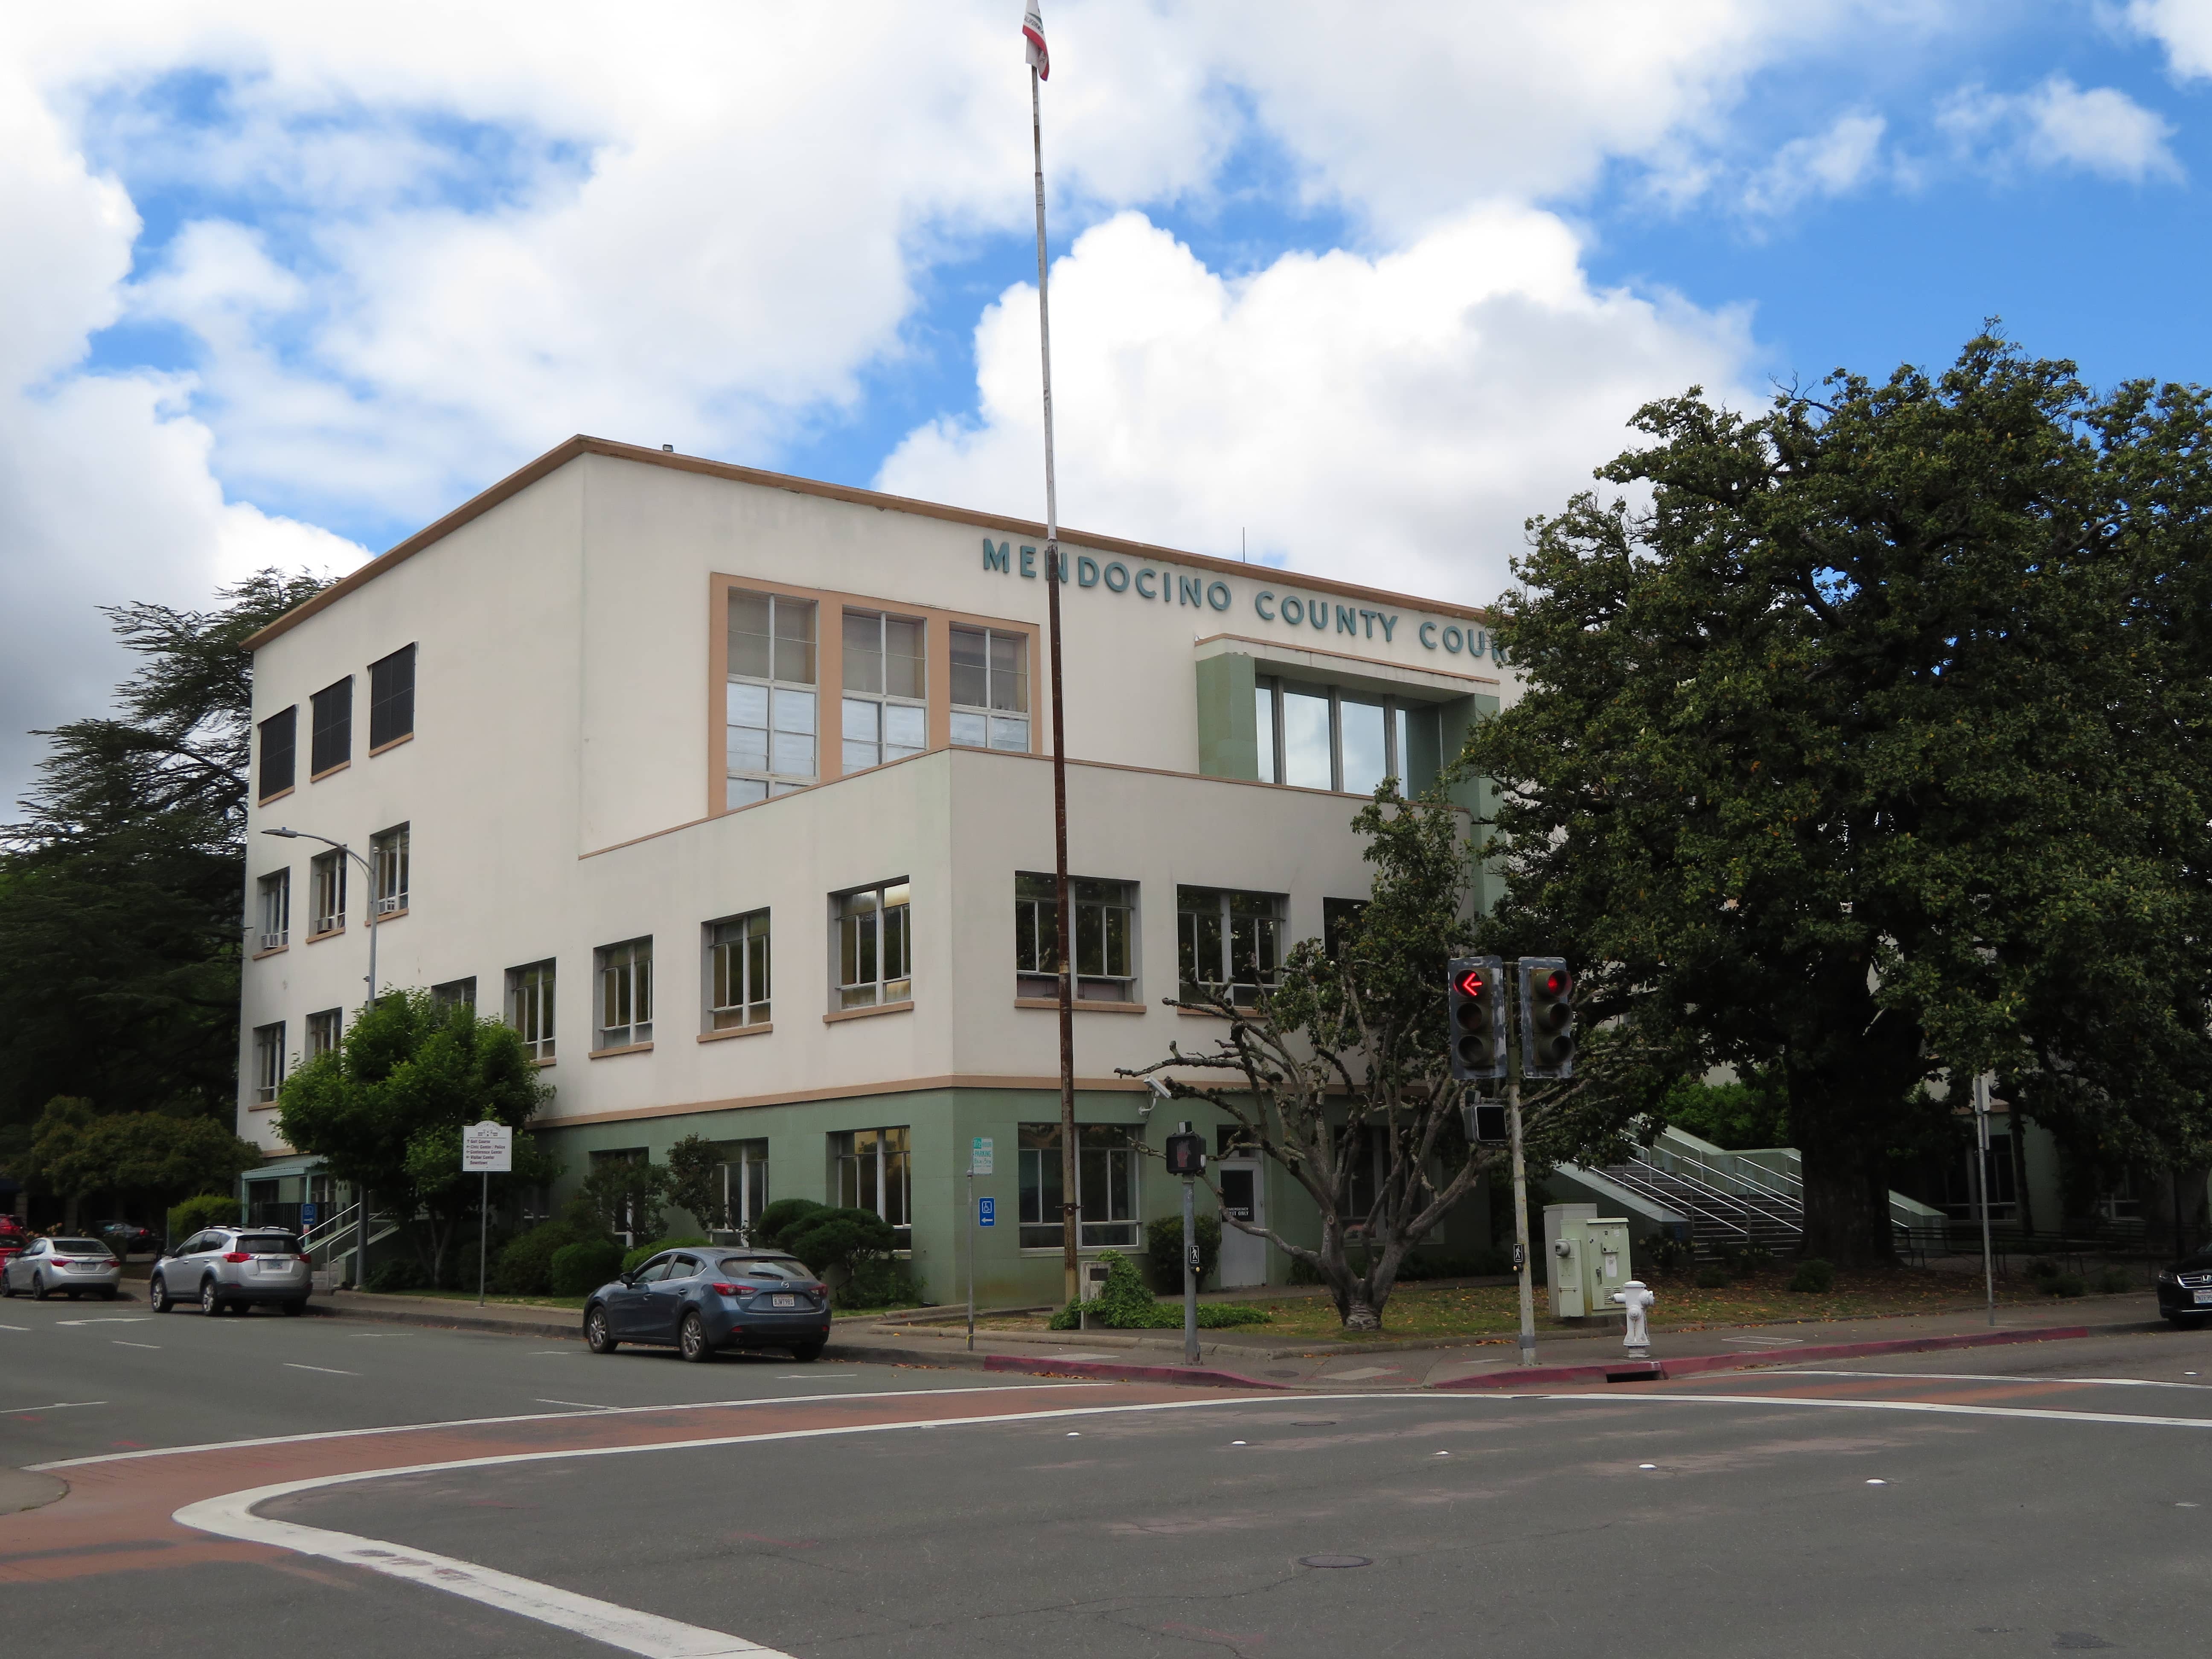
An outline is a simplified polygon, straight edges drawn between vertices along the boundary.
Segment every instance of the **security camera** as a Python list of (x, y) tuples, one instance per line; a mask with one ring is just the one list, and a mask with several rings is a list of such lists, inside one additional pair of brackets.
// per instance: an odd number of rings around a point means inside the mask
[(1171, 1091), (1157, 1076), (1147, 1076), (1145, 1080), (1148, 1090), (1147, 1097), (1139, 1103), (1140, 1121), (1148, 1121), (1152, 1112), (1158, 1103), (1172, 1098)]

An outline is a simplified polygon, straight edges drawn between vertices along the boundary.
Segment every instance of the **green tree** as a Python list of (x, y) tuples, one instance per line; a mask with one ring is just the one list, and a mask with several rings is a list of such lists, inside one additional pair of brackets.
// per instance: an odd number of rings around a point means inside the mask
[(680, 1139), (671, 1146), (666, 1161), (668, 1177), (667, 1198), (675, 1206), (690, 1214), (702, 1229), (709, 1232), (726, 1230), (731, 1225), (723, 1176), (725, 1158), (718, 1145), (695, 1133)]
[(388, 992), (358, 1016), (337, 1049), (300, 1065), (285, 1081), (279, 1097), (278, 1131), (295, 1149), (321, 1158), (332, 1175), (372, 1189), (401, 1217), (415, 1218), (418, 1253), (434, 1283), (442, 1282), (446, 1254), (462, 1224), (475, 1214), (483, 1178), (460, 1170), (462, 1126), (489, 1119), (515, 1128), (512, 1174), (489, 1177), (494, 1205), (516, 1188), (540, 1185), (558, 1176), (561, 1166), (526, 1129), (550, 1093), (514, 1030), (461, 1002), (441, 1010), (427, 990)]
[[(2159, 424), (2200, 397), (2098, 404), (2063, 362), (2035, 362), (1984, 336), (1940, 378), (1905, 368), (1881, 385), (1838, 373), (1818, 398), (1790, 391), (1754, 420), (1688, 395), (1644, 407), (1633, 423), (1652, 440), (1598, 475), (1649, 495), (1647, 507), (1587, 494), (1540, 520), (1493, 627), (1525, 682), (1520, 702), (1472, 732), (1462, 762), (1501, 787), (1488, 852), (1508, 889), (1480, 933), (1486, 945), (1564, 953), (1582, 966), (1589, 1018), (1664, 1037), (1685, 1077), (1721, 1063), (1780, 1078), (1804, 1169), (1808, 1253), (1850, 1265), (1888, 1257), (1887, 1164), (1893, 1150), (1938, 1144), (1950, 1133), (1944, 1091), (1989, 1069), (2016, 1078), (2039, 1113), (2102, 1108), (2168, 1140), (2201, 1122), (2205, 1091), (2206, 845), (2201, 649), (2161, 642), (2137, 603), (2181, 534), (2126, 477), (2203, 474)], [(2185, 707), (2154, 681), (2186, 661), (2196, 677)]]
[[(1471, 937), (1465, 910), (1471, 872), (1465, 817), (1439, 793), (1407, 802), (1388, 780), (1352, 822), (1375, 869), (1370, 898), (1331, 955), (1318, 939), (1300, 942), (1287, 954), (1275, 986), (1244, 1006), (1218, 987), (1170, 1003), (1225, 1018), (1225, 1033), (1209, 1051), (1189, 1054), (1173, 1044), (1166, 1059), (1124, 1075), (1164, 1075), (1174, 1097), (1209, 1100), (1305, 1191), (1320, 1214), (1319, 1248), (1296, 1243), (1277, 1231), (1224, 1217), (1224, 1224), (1265, 1238), (1314, 1269), (1330, 1290), (1346, 1329), (1377, 1330), (1403, 1259), (1464, 1199), (1499, 1154), (1467, 1140), (1461, 1110), (1465, 1089), (1450, 1078), (1443, 992), (1447, 964)], [(1656, 1097), (1657, 1079), (1635, 1041), (1602, 1037), (1585, 1047), (1577, 1080), (1534, 1090), (1523, 1103), (1531, 1139), (1600, 1139)], [(1364, 1170), (1379, 1170), (1368, 1203), (1357, 1203)], [(1197, 1084), (1171, 1074), (1196, 1070), (1221, 1079)], [(1346, 1248), (1356, 1227), (1365, 1242), (1357, 1261)]]
[(666, 1232), (661, 1206), (669, 1196), (670, 1173), (666, 1167), (652, 1164), (647, 1153), (605, 1155), (595, 1158), (578, 1194), (606, 1231), (627, 1235), (634, 1243), (658, 1239)]
[(52, 745), (19, 821), (0, 832), (0, 1134), (27, 1126), (46, 1100), (61, 1094), (90, 1098), (100, 1111), (162, 1109), (229, 1121), (235, 1109), (236, 1024), (251, 699), (246, 637), (318, 591), (314, 579), (267, 571), (221, 592), (216, 607), (201, 612), (137, 603), (109, 610), (117, 634), (142, 665), (116, 692), (116, 712), (46, 732)]

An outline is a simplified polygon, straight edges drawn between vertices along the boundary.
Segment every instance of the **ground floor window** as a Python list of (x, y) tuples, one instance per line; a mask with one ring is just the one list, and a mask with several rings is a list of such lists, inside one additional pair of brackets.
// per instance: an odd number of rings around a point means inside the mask
[(842, 1132), (831, 1136), (839, 1206), (867, 1210), (881, 1217), (897, 1231), (896, 1248), (910, 1247), (910, 1130), (907, 1126)]
[(721, 1143), (724, 1161), (720, 1169), (724, 1211), (729, 1230), (747, 1233), (769, 1200), (769, 1142), (764, 1139)]
[[(1135, 1246), (1139, 1241), (1139, 1209), (1141, 1132), (1130, 1125), (1079, 1125), (1076, 1129), (1080, 1244), (1086, 1248)], [(1019, 1241), (1024, 1248), (1051, 1248), (1062, 1243), (1064, 1193), (1060, 1124), (1033, 1123), (1018, 1126)]]

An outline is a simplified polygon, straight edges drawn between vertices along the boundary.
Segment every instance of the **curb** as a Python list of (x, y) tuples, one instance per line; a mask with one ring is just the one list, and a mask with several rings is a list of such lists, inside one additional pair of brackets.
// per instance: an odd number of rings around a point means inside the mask
[(2088, 1326), (2069, 1326), (1833, 1344), (1756, 1353), (1694, 1356), (1660, 1360), (1626, 1359), (1608, 1364), (1521, 1368), (1428, 1384), (1430, 1389), (1443, 1391), (1494, 1390), (1532, 1383), (1657, 1381), (1706, 1372), (1744, 1370), (1793, 1364), (1809, 1360), (1844, 1358), (2081, 1339), (2093, 1334)]
[(1144, 1382), (1268, 1391), (1292, 1391), (1286, 1384), (1215, 1369), (1161, 1365), (1128, 1364), (1099, 1361), (1057, 1360), (1047, 1356), (1034, 1357), (994, 1354), (982, 1357), (981, 1370), (1050, 1376), (1074, 1376), (1117, 1381)]
[(507, 1319), (457, 1314), (356, 1308), (313, 1300), (307, 1305), (309, 1316), (348, 1318), (426, 1328), (581, 1340), (580, 1319), (560, 1322)]

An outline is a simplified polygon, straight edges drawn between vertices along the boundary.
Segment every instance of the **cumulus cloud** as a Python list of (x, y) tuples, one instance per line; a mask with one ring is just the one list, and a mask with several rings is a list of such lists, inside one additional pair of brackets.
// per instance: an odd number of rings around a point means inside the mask
[(2130, 0), (2124, 15), (2126, 22), (2140, 33), (2160, 42), (2166, 48), (2172, 73), (2182, 80), (2212, 77), (2212, 9), (2197, 0)]
[[(1069, 524), (1233, 555), (1245, 530), (1254, 552), (1304, 570), (1483, 603), (1501, 591), (1528, 514), (1559, 508), (1599, 462), (1630, 445), (1624, 418), (1643, 401), (1701, 381), (1717, 395), (1735, 395), (1750, 347), (1746, 318), (1589, 286), (1574, 234), (1553, 214), (1497, 204), (1471, 210), (1388, 256), (1290, 254), (1249, 277), (1224, 278), (1139, 213), (1126, 213), (1085, 233), (1054, 267), (1054, 384), (1061, 515)], [(1042, 515), (1036, 289), (1013, 288), (987, 312), (976, 332), (980, 418), (933, 422), (911, 434), (884, 464), (878, 483), (898, 493)]]
[(1745, 193), (1746, 211), (1765, 217), (1790, 211), (1811, 198), (1842, 196), (1865, 182), (1877, 167), (1887, 124), (1881, 117), (1864, 112), (1843, 115), (1826, 131), (1793, 140), (1783, 146), (1771, 163), (1753, 178)]
[(2178, 180), (2183, 173), (2168, 144), (2175, 129), (2165, 118), (2114, 88), (2080, 88), (2064, 76), (2053, 76), (2027, 93), (2006, 94), (1971, 87), (1954, 94), (1938, 111), (1937, 123), (1962, 149), (1984, 154), (1996, 163), (2080, 171), (2120, 181)]

